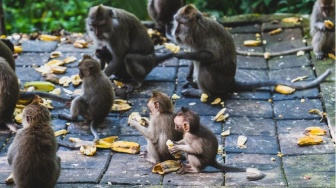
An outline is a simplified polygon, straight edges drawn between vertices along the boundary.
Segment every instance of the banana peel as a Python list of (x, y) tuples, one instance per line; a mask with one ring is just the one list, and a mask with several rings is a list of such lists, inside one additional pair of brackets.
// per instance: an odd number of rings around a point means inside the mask
[(60, 36), (56, 36), (44, 34), (43, 34), (39, 36), (39, 39), (43, 41), (59, 41), (60, 40)]
[(267, 33), (270, 35), (274, 35), (282, 32), (284, 30), (282, 28), (278, 28), (278, 29), (273, 30)]
[(69, 76), (62, 76), (59, 80), (59, 84), (65, 86), (63, 87), (68, 87), (72, 80), (71, 79)]
[(51, 65), (50, 68), (53, 73), (58, 74), (64, 74), (67, 69), (67, 67), (54, 65)]
[(180, 46), (178, 46), (173, 43), (164, 43), (165, 48), (173, 52), (174, 53), (178, 53), (180, 50)]
[(121, 141), (115, 141), (114, 143), (113, 141), (111, 148), (113, 151), (127, 153), (131, 154), (135, 154), (139, 152), (140, 150), (140, 144), (136, 143), (137, 142)]
[(31, 86), (34, 86), (37, 91), (42, 91), (47, 92), (51, 91), (55, 89), (55, 85), (50, 82), (44, 81), (32, 81), (30, 82), (26, 82), (24, 85), (25, 88), (27, 88)]
[(308, 127), (304, 130), (304, 134), (309, 135), (315, 135), (319, 136), (326, 135), (326, 130), (322, 129), (321, 127), (313, 126), (312, 127)]
[(23, 50), (22, 46), (14, 46), (14, 53), (22, 53)]
[(224, 121), (230, 116), (227, 114), (225, 114), (226, 108), (222, 108), (216, 115), (212, 120), (213, 120), (217, 122)]
[(87, 144), (89, 145), (82, 145), (80, 148), (80, 152), (85, 155), (90, 156), (94, 155), (95, 154), (97, 149), (96, 145), (92, 144)]
[(173, 160), (168, 160), (157, 164), (152, 168), (152, 172), (155, 173), (162, 175), (165, 174), (172, 172), (174, 172), (179, 170), (183, 167), (182, 166), (181, 162)]
[(55, 131), (54, 133), (55, 137), (62, 135), (64, 135), (68, 133), (69, 132), (65, 129), (63, 129), (61, 130)]
[(80, 40), (77, 40), (73, 43), (74, 47), (79, 48), (88, 48), (89, 43), (82, 39), (78, 39)]
[(13, 173), (12, 173), (5, 179), (5, 183), (8, 184), (13, 184), (14, 182)]
[(323, 138), (322, 136), (308, 135), (310, 136), (305, 136), (298, 139), (297, 143), (300, 147), (301, 146), (315, 145), (319, 144), (323, 142)]
[(132, 108), (131, 105), (131, 103), (126, 100), (119, 99), (115, 99), (111, 108), (111, 111), (119, 112), (120, 111), (126, 111)]
[(286, 86), (282, 85), (279, 85), (275, 86), (274, 90), (279, 93), (284, 94), (292, 94), (295, 90), (296, 89)]
[(301, 20), (300, 19), (299, 17), (286, 17), (288, 18), (284, 18), (280, 21), (284, 22), (289, 23), (297, 23)]
[(325, 20), (324, 22), (324, 26), (329, 29), (332, 29), (334, 27), (334, 23), (333, 22), (329, 20)]
[(203, 93), (202, 94), (200, 98), (200, 101), (203, 102), (207, 102), (208, 96), (207, 94)]
[(116, 80), (113, 80), (114, 84), (119, 88), (123, 87), (124, 85), (124, 83)]
[(67, 57), (64, 59), (63, 60), (64, 63), (66, 64), (71, 63), (77, 60), (78, 59), (74, 56), (71, 56)]
[(74, 86), (78, 86), (81, 82), (82, 84), (82, 80), (79, 75), (80, 74), (75, 74), (77, 75), (72, 75), (71, 78), (71, 82)]
[(259, 46), (263, 43), (259, 40), (246, 40), (245, 42), (244, 40), (244, 44), (243, 42), (244, 46), (254, 47), (252, 46)]
[(97, 144), (96, 142), (96, 147), (98, 148), (107, 149), (112, 147), (112, 143), (116, 141), (118, 138), (118, 136), (111, 136), (109, 137), (103, 138), (98, 140)]
[(212, 102), (210, 103), (213, 105), (220, 104), (221, 100), (221, 98), (217, 98)]
[(242, 135), (240, 135), (237, 140), (237, 146), (240, 148), (246, 148), (246, 145), (245, 144), (247, 140), (247, 137)]
[(54, 51), (50, 53), (50, 58), (57, 58), (61, 56), (62, 54), (62, 52), (60, 51)]

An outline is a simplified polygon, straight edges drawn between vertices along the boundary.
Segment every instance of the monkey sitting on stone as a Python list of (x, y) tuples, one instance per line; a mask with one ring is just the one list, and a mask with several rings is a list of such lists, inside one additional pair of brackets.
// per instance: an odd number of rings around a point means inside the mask
[[(100, 58), (101, 68), (104, 69), (104, 73), (109, 77), (114, 74), (113, 80), (114, 79), (123, 81), (131, 79), (131, 83), (127, 83), (127, 93), (141, 86), (145, 78), (157, 64), (174, 56), (171, 52), (163, 54), (155, 54), (154, 46), (153, 42), (150, 38), (144, 25), (132, 14), (124, 10), (102, 5), (98, 5), (90, 8), (88, 16), (86, 20), (86, 26), (87, 32), (94, 42), (97, 48), (96, 53), (97, 57)], [(108, 64), (106, 68), (105, 67), (106, 62)]]
[(172, 140), (178, 140), (182, 139), (182, 133), (174, 129), (174, 116), (175, 116), (172, 102), (166, 94), (157, 91), (153, 91), (152, 95), (147, 104), (150, 114), (150, 119), (148, 128), (142, 126), (135, 120), (131, 120), (130, 123), (131, 126), (136, 128), (147, 140), (147, 150), (146, 159), (151, 162), (155, 164), (161, 162), (171, 159), (175, 159), (169, 152), (165, 142), (169, 139)]
[(70, 111), (71, 115), (65, 114), (59, 114), (59, 118), (66, 119), (72, 121), (76, 121), (78, 118), (78, 116), (82, 116), (86, 122), (90, 123), (90, 127), (91, 131), (94, 136), (94, 142), (96, 142), (100, 139), (97, 131), (97, 127), (103, 122), (108, 115), (111, 110), (113, 104), (114, 98), (114, 92), (112, 84), (107, 76), (101, 71), (100, 67), (99, 62), (94, 59), (88, 55), (84, 55), (83, 60), (78, 64), (79, 74), (80, 78), (83, 80), (82, 87), (82, 94), (74, 99), (71, 103)]
[[(327, 56), (328, 53), (335, 53), (335, 0), (317, 0), (314, 5), (310, 20), (310, 33), (312, 37), (312, 42), (313, 50), (316, 56), (316, 58), (320, 60)], [(327, 20), (332, 22), (331, 26), (327, 25), (329, 24), (323, 22)]]
[(38, 104), (30, 104), (25, 107), (23, 111), (23, 118), (22, 120), (23, 128), (18, 130), (14, 139), (8, 150), (8, 162), (12, 168), (13, 179), (17, 187), (34, 187), (53, 188), (55, 185), (59, 177), (61, 169), (61, 161), (60, 157), (56, 155), (57, 149), (58, 148), (51, 123), (50, 114), (47, 108)]
[(188, 163), (183, 165), (181, 169), (177, 172), (182, 174), (185, 173), (198, 173), (202, 171), (206, 166), (212, 166), (219, 169), (223, 172), (247, 172), (247, 180), (257, 180), (263, 178), (264, 174), (257, 169), (251, 168), (243, 168), (233, 167), (221, 164), (217, 162), (216, 157), (218, 150), (218, 141), (215, 135), (207, 128), (200, 123), (200, 117), (194, 112), (188, 109), (189, 108), (182, 107), (180, 111), (176, 115), (174, 119), (175, 129), (183, 133), (183, 139), (174, 143), (173, 147), (169, 151), (173, 154), (179, 151), (186, 153)]

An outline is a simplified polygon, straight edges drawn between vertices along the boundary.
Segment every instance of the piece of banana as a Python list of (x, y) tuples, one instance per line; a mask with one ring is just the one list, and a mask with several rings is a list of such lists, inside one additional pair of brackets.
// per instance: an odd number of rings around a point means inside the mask
[(35, 88), (35, 90), (39, 91), (43, 91), (47, 92), (51, 91), (55, 89), (55, 85), (50, 82), (44, 81), (32, 81), (30, 82), (26, 82), (24, 85), (25, 88), (27, 88), (31, 86), (34, 86)]
[(278, 29), (273, 30), (268, 33), (270, 35), (272, 35), (277, 34), (282, 32), (284, 30), (282, 28), (278, 28)]
[(243, 42), (244, 46), (249, 46), (250, 47), (255, 46), (259, 46), (263, 43), (259, 40), (246, 40), (245, 42), (244, 40), (244, 44)]
[(43, 41), (59, 41), (60, 40), (60, 36), (56, 36), (44, 34), (43, 34), (39, 36), (39, 39)]
[(50, 53), (50, 58), (57, 58), (61, 56), (62, 54), (62, 52), (60, 51), (54, 51)]
[(240, 148), (246, 148), (246, 145), (245, 144), (247, 140), (247, 137), (242, 135), (240, 135), (237, 140), (237, 146)]
[(92, 144), (87, 144), (89, 145), (82, 145), (80, 148), (80, 152), (85, 155), (90, 156), (94, 155), (95, 154), (97, 149), (96, 145)]
[(226, 110), (226, 108), (222, 108), (216, 115), (213, 119), (214, 120), (218, 119), (222, 114), (223, 116)]
[(334, 23), (333, 22), (329, 20), (325, 20), (324, 22), (324, 26), (329, 29), (332, 29), (334, 27)]
[(174, 100), (180, 99), (181, 97), (176, 94), (173, 94), (171, 98)]
[[(174, 146), (174, 144), (169, 138), (166, 142), (167, 147), (170, 149)], [(177, 159), (181, 158), (182, 154), (182, 153), (183, 152), (179, 151), (177, 152), (173, 155), (175, 159)]]
[(49, 92), (50, 93), (57, 95), (60, 95), (62, 90), (60, 89), (62, 88), (57, 88)]
[(276, 85), (274, 90), (279, 93), (284, 94), (290, 94), (294, 92), (295, 90), (295, 89), (290, 87), (281, 85)]
[(207, 102), (208, 96), (207, 94), (203, 93), (202, 94), (200, 98), (200, 101), (203, 102)]
[(166, 48), (174, 53), (178, 53), (180, 50), (180, 46), (175, 45), (174, 43), (164, 43), (165, 48)]
[(210, 103), (213, 105), (220, 104), (221, 100), (221, 98), (217, 98), (212, 102)]
[(79, 48), (88, 48), (88, 42), (84, 41), (86, 40), (80, 39), (78, 40), (77, 40), (73, 43), (74, 47)]
[(65, 86), (63, 87), (68, 87), (72, 80), (71, 79), (69, 76), (64, 76), (59, 79), (59, 84)]
[(53, 73), (58, 74), (64, 74), (67, 69), (67, 67), (55, 65), (51, 65), (50, 68)]
[(61, 130), (55, 131), (54, 133), (55, 137), (66, 134), (69, 132), (65, 129), (63, 129)]
[(81, 82), (82, 84), (82, 80), (79, 75), (80, 74), (75, 74), (77, 75), (72, 75), (71, 78), (71, 82), (74, 86), (78, 86)]
[(182, 168), (182, 164), (178, 161), (172, 160), (168, 160), (163, 162), (162, 162), (155, 165), (152, 170), (153, 173), (162, 174), (160, 175), (166, 174), (170, 172), (174, 172), (177, 171)]
[(14, 53), (22, 53), (23, 50), (22, 46), (14, 46)]
[(109, 137), (103, 138), (98, 140), (97, 144), (96, 142), (96, 147), (99, 148), (106, 148), (104, 149), (110, 148), (112, 147), (112, 143), (116, 141), (118, 138), (118, 136), (111, 136)]
[(308, 135), (310, 136), (305, 136), (298, 139), (297, 144), (300, 146), (315, 145), (319, 144), (323, 142), (323, 137), (321, 136)]
[(313, 126), (311, 127), (307, 127), (304, 132), (306, 135), (315, 135), (319, 136), (326, 135), (326, 130), (322, 129), (321, 127)]
[(115, 99), (112, 108), (111, 106), (111, 111), (123, 111), (130, 110), (132, 108), (130, 104), (132, 104), (127, 101), (128, 100), (116, 99)]
[(112, 143), (111, 148), (113, 151), (127, 153), (131, 154), (135, 154), (139, 152), (140, 150), (140, 144), (136, 143), (137, 142), (121, 141), (116, 141)]
[(300, 21), (300, 18), (298, 17), (287, 17), (289, 18), (284, 18), (281, 20), (282, 22), (291, 23), (296, 23)]
[(66, 64), (71, 63), (77, 60), (78, 59), (74, 56), (69, 56), (71, 57), (67, 57), (62, 61)]
[(117, 88), (120, 88), (124, 86), (124, 83), (116, 80), (113, 80), (114, 84), (117, 86), (119, 87)]

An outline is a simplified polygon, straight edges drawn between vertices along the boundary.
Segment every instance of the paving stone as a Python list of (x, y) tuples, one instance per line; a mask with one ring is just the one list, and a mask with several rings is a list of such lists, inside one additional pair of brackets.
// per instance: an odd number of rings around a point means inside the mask
[(275, 128), (275, 123), (273, 119), (254, 118), (242, 117), (230, 117), (225, 121), (224, 126), (224, 131), (231, 127), (230, 132), (232, 133), (229, 135), (245, 135), (264, 136), (274, 136), (276, 135)]
[(183, 186), (181, 187), (190, 186), (197, 186), (206, 187), (211, 186), (209, 187), (218, 186), (222, 186), (224, 181), (224, 174), (222, 173), (202, 173), (184, 174), (182, 175), (174, 173), (170, 173), (170, 174), (165, 175), (163, 179), (163, 186)]
[(306, 81), (315, 79), (315, 75), (311, 67), (301, 67), (299, 68), (291, 68), (278, 70), (274, 70), (269, 72), (269, 76), (270, 80), (276, 80), (287, 81), (291, 81), (291, 80), (301, 76), (306, 76), (308, 77), (304, 80)]
[(177, 72), (177, 68), (173, 67), (156, 67), (146, 76), (145, 81), (175, 81)]
[[(6, 156), (0, 156), (0, 162), (1, 170), (6, 170), (10, 171), (11, 169), (10, 165), (8, 163), (8, 157)], [(3, 178), (2, 180), (4, 180)], [(9, 174), (8, 175), (9, 177)]]
[(283, 160), (284, 170), (286, 174), (288, 185), (292, 187), (335, 187), (335, 154), (328, 154), (330, 155), (324, 154), (326, 155), (310, 155), (288, 156), (284, 157)]
[(318, 109), (323, 112), (321, 101), (317, 99), (305, 99), (304, 103), (299, 100), (294, 100), (278, 101), (274, 101), (273, 105), (274, 109), (275, 118), (278, 119), (320, 119), (320, 116), (317, 114), (310, 114), (308, 111), (311, 109)]
[(92, 56), (93, 58), (95, 49), (94, 45), (89, 45), (89, 47), (87, 48), (76, 48), (72, 45), (74, 44), (59, 44), (56, 50), (54, 51), (69, 52), (75, 52), (84, 53)]
[(179, 67), (187, 67), (193, 62), (190, 60), (179, 59), (178, 63), (179, 61)]
[(241, 55), (237, 55), (237, 68), (252, 69), (260, 69), (264, 70), (268, 69), (266, 62), (266, 60), (262, 57), (254, 57)]
[(304, 47), (307, 45), (301, 41), (303, 40), (301, 39), (295, 39), (297, 40), (283, 41), (272, 43), (267, 43), (265, 46), (265, 51), (270, 52), (277, 52), (282, 51)]
[(62, 167), (60, 176), (57, 182), (58, 183), (75, 183), (79, 185), (82, 183), (98, 183), (103, 172), (101, 169), (86, 169), (82, 168), (72, 169), (65, 169), (63, 168)]
[(180, 110), (182, 106), (185, 107), (187, 107), (192, 110), (199, 114), (206, 116), (215, 116), (221, 108), (221, 107), (216, 105), (216, 106), (209, 104), (201, 102), (198, 98), (188, 98), (181, 100), (177, 100), (175, 106), (175, 110), (176, 112)]
[(7, 169), (3, 169), (1, 165), (0, 173), (0, 177), (2, 181), (0, 183), (0, 187), (6, 187), (6, 188), (10, 187), (14, 187), (14, 185), (9, 185), (5, 184), (4, 180), (8, 178), (8, 177), (11, 173), (11, 170)]
[[(302, 41), (302, 32), (301, 28), (289, 28), (287, 29), (283, 29), (283, 31), (277, 34), (273, 35), (269, 35), (268, 32), (266, 32), (262, 33), (262, 35), (263, 39), (267, 41), (267, 43), (271, 43), (282, 41), (288, 41), (297, 39), (301, 39)], [(276, 27), (275, 29), (277, 29)]]
[[(246, 178), (246, 173), (242, 173), (228, 172), (225, 175), (225, 186), (232, 186), (237, 187), (246, 186), (250, 187), (251, 186), (272, 186), (281, 187), (286, 185), (286, 181), (282, 172), (281, 159), (277, 155), (253, 154), (248, 154), (243, 153), (239, 154), (227, 154), (225, 160), (227, 165), (231, 165), (237, 167), (246, 167), (244, 168), (251, 167), (256, 168), (265, 174), (265, 178), (255, 181), (248, 181)], [(273, 157), (275, 161), (271, 160)]]
[(250, 47), (244, 46), (244, 41), (247, 40), (256, 40), (256, 33), (243, 34), (239, 34), (235, 33), (236, 34), (232, 34), (232, 36), (234, 40), (235, 45), (237, 50), (253, 52), (264, 52), (264, 50), (262, 46), (256, 46)]
[(66, 126), (67, 121), (65, 120), (59, 119), (56, 117), (52, 115), (51, 120), (52, 118), (52, 122), (51, 122), (53, 126), (54, 131), (59, 131), (57, 130), (65, 129), (67, 128), (67, 124)]
[(61, 159), (61, 164), (62, 168), (67, 169), (99, 169), (103, 170), (109, 162), (111, 158), (111, 150), (109, 149), (98, 149), (96, 153), (92, 156), (88, 156), (81, 154), (79, 150), (69, 151), (58, 151), (57, 154)]
[(302, 147), (298, 146), (297, 143), (298, 139), (304, 136), (304, 131), (307, 127), (314, 126), (318, 126), (326, 130), (328, 129), (325, 123), (320, 123), (316, 120), (290, 120), (286, 121), (277, 121), (278, 135), (281, 151), (285, 155), (311, 154), (316, 154), (335, 153), (333, 144), (329, 134), (323, 137), (324, 142), (318, 145), (314, 145)]
[(242, 91), (236, 92), (234, 92), (230, 97), (230, 99), (245, 99), (262, 100), (267, 100), (271, 98), (271, 94), (268, 88), (267, 90), (266, 87), (262, 87), (264, 88), (253, 90), (255, 91), (248, 91), (240, 92)]
[[(285, 100), (294, 99), (316, 98), (320, 98), (321, 97), (320, 92), (317, 87), (315, 87), (313, 88), (302, 90), (297, 90), (293, 93), (288, 95), (286, 94), (277, 93), (275, 90), (273, 94), (272, 93), (272, 97), (273, 101)], [(301, 84), (301, 82), (303, 83), (308, 81), (300, 81)]]
[(188, 67), (179, 67), (178, 70), (177, 76), (177, 80), (179, 83), (183, 83), (187, 81), (186, 79), (189, 69)]
[(327, 82), (320, 85), (321, 91), (323, 95), (324, 103), (327, 115), (328, 124), (334, 138), (335, 139), (335, 117), (336, 112), (335, 107), (335, 85), (336, 84)]
[(123, 135), (130, 136), (139, 136), (141, 135), (139, 131), (135, 128), (131, 127), (128, 123), (128, 117), (125, 117), (121, 118), (119, 122), (121, 123), (118, 125), (120, 128), (120, 134), (118, 135), (125, 136)]
[(251, 70), (239, 69), (236, 71), (236, 75), (235, 78), (237, 81), (244, 82), (261, 81), (263, 81), (268, 80), (268, 76), (266, 71), (262, 70)]
[(237, 143), (238, 135), (230, 135), (226, 137), (225, 138), (225, 149), (226, 153), (239, 153), (260, 154), (275, 154), (279, 151), (278, 146), (277, 140), (275, 137), (263, 136), (248, 136), (244, 135), (248, 138), (245, 144), (247, 148), (239, 148), (237, 147)]
[(151, 172), (153, 164), (140, 157), (139, 155), (126, 154), (121, 154), (117, 153), (112, 156), (111, 162), (108, 168), (101, 181), (102, 183), (111, 182), (111, 184), (136, 185), (159, 185), (162, 179), (162, 176)]
[(309, 59), (309, 54), (306, 53), (305, 55), (301, 56), (296, 56), (296, 54), (292, 55), (290, 55), (271, 57), (268, 61), (268, 63), (270, 70), (283, 69), (300, 67), (307, 66), (311, 65), (311, 61)]
[(66, 64), (65, 64), (61, 66), (72, 67), (78, 68), (77, 67), (79, 63), (83, 58), (83, 53), (81, 52), (62, 52), (62, 55), (60, 57), (56, 58), (53, 59), (63, 60), (62, 61), (65, 59), (69, 57), (76, 57), (77, 59), (76, 61)]
[(260, 33), (261, 31), (261, 25), (257, 24), (249, 24), (247, 25), (242, 25), (230, 28), (227, 30), (231, 33)]
[(270, 103), (266, 101), (262, 101), (242, 100), (226, 100), (225, 103), (225, 108), (227, 108), (227, 112), (230, 116), (231, 117), (247, 117), (272, 118), (273, 114), (272, 107)]
[(179, 60), (176, 58), (171, 58), (173, 59), (169, 59), (164, 61), (157, 66), (162, 67), (171, 67), (171, 66), (175, 67), (179, 65)]
[(43, 52), (41, 53), (23, 53), (19, 54), (19, 55), (15, 60), (16, 67), (17, 66), (28, 66), (39, 65), (43, 65), (48, 62), (49, 57), (49, 53)]
[(22, 89), (25, 82), (34, 81), (38, 81), (42, 80), (42, 76), (36, 72), (34, 68), (28, 67), (16, 67), (16, 74), (18, 78), (19, 79), (20, 79)]
[(280, 28), (287, 28), (285, 29), (290, 28), (294, 28), (302, 26), (300, 22), (296, 23), (284, 22), (283, 23), (280, 19), (278, 23), (274, 23), (273, 21), (265, 22), (262, 23), (262, 29), (264, 32), (269, 31)]
[(141, 87), (142, 88), (137, 89), (133, 92), (128, 95), (128, 98), (144, 98), (148, 99), (152, 96), (152, 92), (156, 90), (162, 92), (166, 94), (170, 97), (174, 94), (175, 87), (175, 83), (173, 82), (155, 82), (145, 81)]
[(22, 42), (22, 48), (24, 53), (27, 52), (50, 52), (54, 51), (57, 47), (58, 42), (54, 41), (44, 42), (46, 41), (32, 40), (25, 40), (23, 41)]

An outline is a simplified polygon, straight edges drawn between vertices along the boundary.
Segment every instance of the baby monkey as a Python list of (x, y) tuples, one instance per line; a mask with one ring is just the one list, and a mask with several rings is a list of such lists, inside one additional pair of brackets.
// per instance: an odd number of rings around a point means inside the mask
[(142, 126), (142, 125), (133, 119), (130, 123), (131, 126), (136, 128), (147, 140), (147, 152), (146, 156), (147, 160), (153, 163), (158, 163), (166, 160), (173, 159), (175, 158), (170, 154), (166, 145), (166, 142), (168, 139), (173, 140), (178, 140), (182, 139), (182, 133), (174, 129), (174, 123), (173, 121), (175, 116), (172, 102), (166, 94), (157, 91), (153, 91), (152, 95), (147, 105), (149, 109), (150, 113), (150, 120), (148, 128)]
[(108, 115), (111, 110), (113, 104), (114, 98), (114, 91), (111, 83), (108, 77), (101, 71), (99, 62), (95, 60), (89, 55), (84, 55), (83, 60), (78, 64), (79, 74), (80, 78), (83, 80), (82, 91), (81, 95), (76, 97), (71, 103), (70, 111), (72, 115), (64, 114), (60, 114), (59, 117), (65, 119), (72, 121), (76, 121), (78, 118), (78, 116), (82, 116), (86, 122), (90, 123), (90, 127), (91, 131), (94, 136), (94, 141), (96, 142), (100, 139), (97, 131), (97, 127), (101, 124)]
[(55, 185), (59, 177), (61, 168), (61, 159), (56, 155), (57, 149), (57, 145), (50, 119), (50, 114), (47, 108), (38, 104), (30, 104), (23, 109), (23, 118), (22, 120), (23, 128), (18, 130), (14, 139), (8, 150), (8, 162), (12, 168), (13, 177), (16, 187), (34, 187), (53, 188)]
[(183, 139), (174, 143), (174, 145), (169, 151), (173, 154), (179, 151), (183, 151), (187, 155), (188, 164), (183, 164), (183, 167), (177, 172), (182, 174), (185, 173), (198, 173), (202, 171), (206, 166), (212, 166), (219, 169), (223, 172), (248, 172), (247, 179), (250, 180), (257, 180), (263, 178), (264, 174), (258, 170), (253, 168), (243, 168), (233, 167), (221, 164), (217, 162), (216, 157), (218, 149), (218, 142), (216, 136), (208, 129), (200, 123), (200, 117), (194, 112), (188, 109), (189, 108), (182, 107), (180, 111), (176, 115), (174, 119), (175, 129), (183, 133)]

